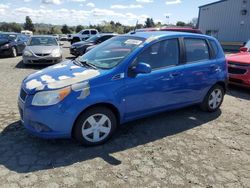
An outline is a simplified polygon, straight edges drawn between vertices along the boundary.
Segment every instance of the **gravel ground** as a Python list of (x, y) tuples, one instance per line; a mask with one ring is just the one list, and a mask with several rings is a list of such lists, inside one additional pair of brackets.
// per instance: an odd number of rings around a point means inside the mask
[[(212, 114), (203, 112), (197, 107), (191, 107), (171, 112), (167, 112), (144, 119), (132, 122), (121, 128), (110, 142), (102, 146), (86, 148), (79, 145), (74, 140), (43, 140), (30, 135), (20, 124), (17, 106), (17, 99), (21, 81), (24, 77), (42, 67), (24, 67), (21, 62), (21, 57), (15, 58), (0, 58), (0, 73), (0, 183), (0, 187), (50, 187), (54, 188), (59, 187), (155, 187), (205, 187), (209, 188), (216, 187), (250, 187), (250, 91), (239, 88), (230, 88), (220, 111)], [(65, 57), (69, 57), (69, 50), (65, 44), (64, 49)]]

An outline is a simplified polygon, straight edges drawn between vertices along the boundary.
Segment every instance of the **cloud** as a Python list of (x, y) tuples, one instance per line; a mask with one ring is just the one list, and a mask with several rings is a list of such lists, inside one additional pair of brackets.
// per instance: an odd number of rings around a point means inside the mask
[(136, 0), (136, 2), (143, 3), (153, 3), (155, 1), (153, 0)]
[(62, 3), (62, 0), (42, 0), (42, 3), (45, 4), (53, 4), (58, 5)]
[(111, 5), (111, 7), (109, 8), (114, 9), (129, 9), (142, 8), (142, 5), (138, 5), (132, 4), (130, 5)]
[(180, 0), (169, 0), (165, 2), (167, 3), (165, 4), (170, 5), (179, 4), (183, 2)]
[(91, 2), (90, 2), (86, 4), (86, 6), (91, 7), (95, 7), (95, 4)]
[(4, 4), (0, 4), (0, 9), (8, 9), (9, 7), (9, 6)]
[(85, 0), (70, 0), (68, 1), (75, 2), (80, 2), (81, 3), (87, 1)]
[(181, 0), (170, 0), (166, 1), (166, 4), (169, 5), (174, 5), (182, 3), (181, 2)]
[(31, 0), (23, 0), (25, 3), (33, 1)]

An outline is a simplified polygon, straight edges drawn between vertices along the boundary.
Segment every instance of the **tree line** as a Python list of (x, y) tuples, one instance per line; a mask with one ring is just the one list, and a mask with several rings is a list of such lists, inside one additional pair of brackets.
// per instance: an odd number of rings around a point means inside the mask
[[(36, 23), (34, 24), (29, 16), (26, 16), (25, 23), (22, 24), (13, 22), (9, 23), (5, 22), (1, 22), (0, 25), (0, 31), (5, 32), (21, 32), (21, 30), (26, 30), (33, 31), (34, 34), (62, 34), (77, 33), (82, 30), (92, 28), (96, 29), (100, 32), (113, 32), (121, 34), (126, 33), (134, 29), (135, 26), (129, 26), (121, 24), (122, 23), (112, 21), (108, 22), (105, 21), (99, 24), (86, 26), (80, 25), (74, 26), (62, 25), (54, 25), (50, 24)], [(137, 29), (143, 28), (158, 27), (167, 26), (167, 25), (160, 22), (155, 23), (153, 19), (154, 18), (147, 18), (144, 24), (137, 24)], [(196, 27), (197, 19), (198, 18), (194, 18), (193, 20), (188, 23), (183, 22), (181, 21), (177, 22), (176, 26), (181, 26)]]

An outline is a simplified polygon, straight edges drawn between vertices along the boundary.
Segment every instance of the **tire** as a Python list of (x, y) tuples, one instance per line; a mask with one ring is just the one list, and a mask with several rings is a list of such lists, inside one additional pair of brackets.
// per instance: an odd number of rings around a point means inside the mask
[(14, 47), (12, 47), (11, 50), (11, 55), (10, 53), (11, 57), (17, 57), (17, 49)]
[(225, 91), (223, 87), (219, 85), (216, 85), (212, 87), (208, 92), (201, 105), (201, 109), (204, 111), (209, 112), (214, 112), (218, 110), (223, 102), (225, 93)]
[[(93, 146), (102, 144), (108, 141), (114, 133), (116, 129), (117, 125), (117, 120), (115, 114), (109, 109), (105, 107), (94, 107), (82, 113), (78, 118), (74, 126), (73, 133), (74, 138), (83, 145), (88, 146)], [(99, 123), (99, 121), (103, 121), (105, 123)]]

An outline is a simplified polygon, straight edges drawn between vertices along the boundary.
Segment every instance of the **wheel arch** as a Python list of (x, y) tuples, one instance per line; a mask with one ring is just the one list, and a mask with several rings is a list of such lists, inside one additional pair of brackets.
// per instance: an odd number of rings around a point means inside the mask
[(102, 103), (97, 103), (89, 106), (80, 112), (75, 120), (71, 130), (71, 136), (73, 136), (73, 132), (75, 127), (76, 122), (81, 115), (88, 110), (92, 108), (101, 107), (105, 107), (111, 110), (114, 114), (116, 118), (118, 126), (119, 124), (121, 119), (121, 115), (120, 112), (116, 106), (110, 103), (100, 102)]

